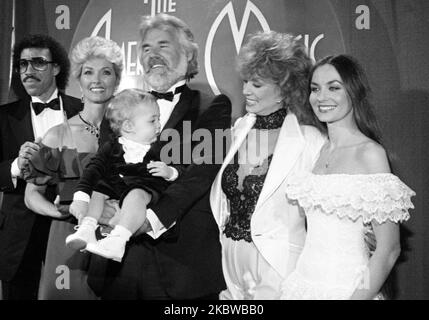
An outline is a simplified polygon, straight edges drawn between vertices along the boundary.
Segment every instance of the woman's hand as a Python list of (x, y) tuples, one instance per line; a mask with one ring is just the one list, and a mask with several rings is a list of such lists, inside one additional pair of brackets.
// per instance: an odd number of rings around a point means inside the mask
[(70, 216), (69, 209), (69, 205), (66, 205), (60, 204), (60, 198), (57, 194), (57, 196), (54, 201), (54, 204), (55, 210), (52, 210), (52, 211), (49, 216), (50, 216), (57, 219), (65, 219), (69, 217)]

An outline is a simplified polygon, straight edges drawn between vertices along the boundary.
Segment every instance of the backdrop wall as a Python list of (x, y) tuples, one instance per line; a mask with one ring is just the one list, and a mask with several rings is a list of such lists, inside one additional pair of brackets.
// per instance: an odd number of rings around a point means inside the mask
[[(418, 194), (413, 200), (416, 208), (411, 212), (412, 218), (402, 227), (403, 253), (396, 270), (397, 299), (429, 299), (429, 257), (424, 253), (429, 251), (429, 219), (423, 210), (429, 206), (429, 153), (426, 142), (429, 137), (425, 125), (429, 120), (429, 67), (425, 60), (429, 46), (429, 2), (422, 0), (247, 0), (127, 0), (119, 1), (105, 0), (17, 0), (16, 5), (16, 23), (15, 36), (17, 41), (28, 33), (48, 33), (57, 39), (69, 50), (84, 37), (97, 34), (115, 40), (123, 49), (125, 60), (125, 68), (121, 87), (141, 87), (141, 67), (137, 58), (138, 28), (140, 16), (162, 12), (173, 14), (185, 20), (194, 32), (200, 48), (200, 73), (192, 82), (193, 86), (206, 91), (221, 92), (227, 94), (233, 102), (233, 118), (243, 114), (243, 99), (241, 93), (241, 82), (233, 68), (236, 55), (247, 34), (260, 30), (273, 30), (292, 33), (299, 37), (307, 46), (310, 56), (317, 59), (329, 54), (348, 53), (358, 58), (366, 69), (374, 92), (374, 98), (387, 146), (395, 154), (394, 171)], [(9, 76), (12, 0), (2, 0), (0, 37), (5, 40), (0, 46), (0, 102), (4, 103), (14, 99), (14, 95), (8, 88)], [(71, 79), (68, 93), (80, 98), (80, 91), (75, 81)]]

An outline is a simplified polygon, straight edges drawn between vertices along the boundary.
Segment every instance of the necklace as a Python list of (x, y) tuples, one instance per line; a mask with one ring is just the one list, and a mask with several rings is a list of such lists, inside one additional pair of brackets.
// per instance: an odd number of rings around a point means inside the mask
[(337, 151), (343, 149), (345, 149), (359, 146), (364, 144), (368, 142), (366, 141), (360, 141), (362, 142), (355, 143), (348, 145), (343, 146), (339, 146), (330, 151), (329, 150), (328, 144), (326, 145), (327, 153), (327, 154), (324, 167), (327, 169), (329, 168), (331, 160), (332, 160), (332, 155)]
[(85, 125), (85, 130), (86, 130), (91, 134), (95, 136), (97, 138), (99, 138), (100, 132), (100, 128), (94, 124), (86, 120), (82, 117), (81, 112), (79, 112), (78, 115), (80, 119)]
[(255, 130), (256, 129), (261, 129), (268, 130), (277, 129), (281, 127), (287, 114), (287, 109), (283, 108), (280, 109), (270, 114), (265, 116), (257, 115), (256, 117), (256, 121), (254, 125)]

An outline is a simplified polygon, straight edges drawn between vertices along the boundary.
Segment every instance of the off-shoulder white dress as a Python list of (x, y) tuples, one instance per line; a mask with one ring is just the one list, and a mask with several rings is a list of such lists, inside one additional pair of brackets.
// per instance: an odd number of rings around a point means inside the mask
[(297, 263), (296, 269), (290, 275), (284, 283), (282, 290), (282, 299), (302, 299), (306, 300), (319, 299), (349, 299), (356, 288), (368, 285), (369, 276), (367, 266), (369, 259), (369, 250), (364, 240), (365, 232), (369, 222), (374, 221), (381, 223), (389, 220), (397, 223), (409, 219), (408, 209), (414, 208), (410, 198), (416, 194), (398, 178), (392, 174), (367, 174), (355, 175), (341, 174), (319, 175), (309, 173), (293, 176), (286, 188), (286, 195), (290, 201), (296, 201), (305, 212), (307, 220), (307, 235), (303, 251)]

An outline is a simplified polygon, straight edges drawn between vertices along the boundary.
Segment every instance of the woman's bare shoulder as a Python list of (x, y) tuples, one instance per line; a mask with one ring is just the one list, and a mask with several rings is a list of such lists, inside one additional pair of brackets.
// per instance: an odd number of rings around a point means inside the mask
[(384, 147), (372, 139), (368, 139), (368, 140), (357, 148), (357, 155), (361, 164), (363, 168), (367, 174), (384, 173), (389, 173), (391, 172), (388, 158), (387, 153)]

